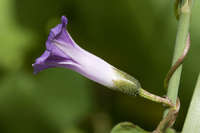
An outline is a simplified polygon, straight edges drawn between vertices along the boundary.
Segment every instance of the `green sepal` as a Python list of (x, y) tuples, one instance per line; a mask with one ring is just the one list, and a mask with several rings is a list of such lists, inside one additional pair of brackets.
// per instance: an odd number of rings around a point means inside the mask
[(140, 82), (136, 79), (128, 74), (116, 68), (114, 68), (115, 71), (121, 78), (117, 80), (113, 80), (114, 84), (114, 89), (118, 91), (122, 92), (129, 95), (137, 95), (139, 93), (139, 89), (141, 88)]

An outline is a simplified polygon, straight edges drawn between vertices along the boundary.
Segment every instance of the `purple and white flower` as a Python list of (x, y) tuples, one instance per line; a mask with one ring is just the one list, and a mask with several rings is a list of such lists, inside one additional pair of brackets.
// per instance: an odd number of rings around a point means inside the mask
[(64, 16), (62, 16), (61, 20), (61, 24), (59, 24), (55, 27), (51, 29), (48, 39), (46, 42), (46, 48), (45, 52), (40, 56), (42, 57), (37, 58), (34, 64), (33, 65), (35, 74), (45, 69), (49, 68), (58, 67), (62, 67), (71, 69), (96, 82), (110, 88), (117, 88), (117, 85), (121, 85), (125, 83), (125, 82), (131, 84), (136, 87), (139, 88), (139, 84), (136, 80), (125, 73), (115, 68), (111, 65), (106, 62), (102, 59), (94, 55), (83, 49), (75, 43), (66, 29), (68, 19)]

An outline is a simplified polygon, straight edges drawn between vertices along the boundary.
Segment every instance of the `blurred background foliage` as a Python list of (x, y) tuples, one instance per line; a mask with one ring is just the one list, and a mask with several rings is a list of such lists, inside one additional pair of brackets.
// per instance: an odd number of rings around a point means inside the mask
[[(174, 0), (150, 0), (146, 1), (136, 0), (38, 0), (0, 0), (0, 96), (0, 132), (3, 133), (102, 133), (108, 133), (115, 124), (124, 121), (129, 121), (138, 125), (147, 130), (153, 130), (162, 117), (162, 112), (164, 108), (160, 105), (153, 103), (137, 97), (132, 97), (109, 90), (89, 80), (70, 70), (57, 68), (46, 70), (37, 75), (33, 75), (33, 69), (31, 65), (37, 57), (41, 55), (45, 48), (45, 43), (50, 29), (60, 22), (61, 15), (66, 15), (69, 20), (68, 29), (76, 42), (85, 49), (101, 57), (110, 63), (139, 79), (143, 87), (152, 92), (161, 95), (165, 95), (166, 91), (163, 87), (163, 80), (170, 66), (171, 62), (175, 39), (177, 22), (174, 15)], [(200, 19), (199, 15), (200, 9), (200, 1), (196, 0), (194, 4), (191, 26), (191, 39), (192, 44), (190, 52), (185, 61), (183, 71), (179, 96), (182, 104), (179, 116), (175, 125), (176, 130), (181, 130), (198, 73), (200, 69), (199, 54), (200, 47), (199, 43)]]

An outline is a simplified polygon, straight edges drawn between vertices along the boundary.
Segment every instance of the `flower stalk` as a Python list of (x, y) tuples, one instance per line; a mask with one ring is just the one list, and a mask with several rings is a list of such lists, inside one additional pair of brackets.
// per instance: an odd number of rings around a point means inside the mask
[(143, 97), (144, 98), (152, 101), (158, 103), (160, 103), (171, 108), (175, 107), (174, 106), (174, 104), (170, 101), (171, 100), (166, 97), (167, 98), (165, 98), (155, 95), (141, 88), (139, 92), (139, 96)]

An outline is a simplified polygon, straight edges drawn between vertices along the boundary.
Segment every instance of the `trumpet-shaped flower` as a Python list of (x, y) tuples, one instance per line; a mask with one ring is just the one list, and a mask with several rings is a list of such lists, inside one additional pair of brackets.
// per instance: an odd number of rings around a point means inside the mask
[(117, 69), (100, 58), (94, 55), (83, 49), (75, 43), (66, 29), (68, 19), (64, 16), (62, 16), (61, 20), (61, 24), (59, 24), (55, 27), (51, 29), (48, 39), (46, 42), (46, 48), (45, 52), (40, 56), (42, 57), (37, 58), (34, 64), (33, 65), (34, 69), (34, 73), (37, 73), (47, 68), (60, 67), (68, 68), (73, 70), (94, 81), (107, 87), (115, 89), (118, 88), (118, 90), (123, 91), (126, 93), (135, 93), (140, 87), (140, 86), (139, 82), (132, 77), (125, 73)]

